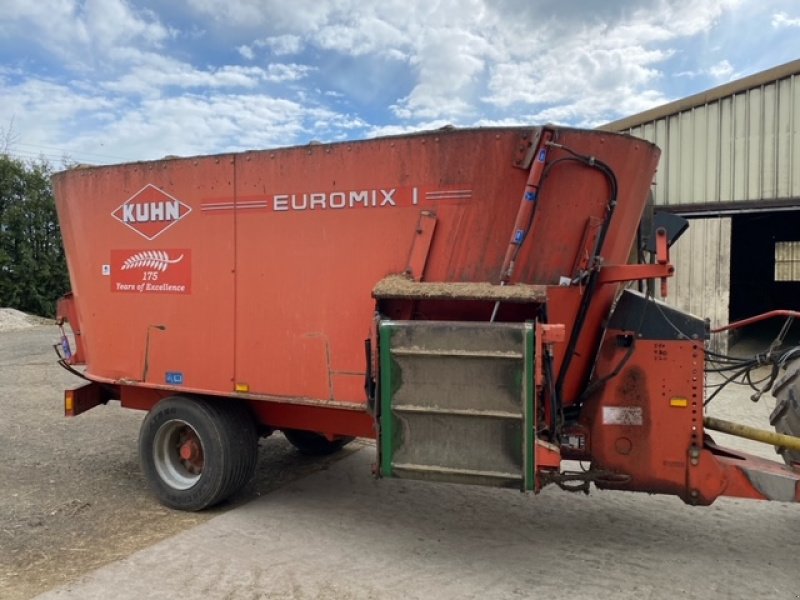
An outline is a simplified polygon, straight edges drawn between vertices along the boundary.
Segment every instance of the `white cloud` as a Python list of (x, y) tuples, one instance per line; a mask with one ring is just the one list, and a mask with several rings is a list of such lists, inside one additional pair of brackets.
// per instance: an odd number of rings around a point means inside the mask
[(26, 40), (34, 40), (75, 67), (86, 67), (106, 59), (109, 50), (130, 45), (142, 45), (146, 47), (157, 47), (175, 33), (162, 24), (153, 12), (145, 10), (134, 10), (126, 0), (88, 0), (81, 2), (74, 0), (5, 0), (3, 8), (3, 19), (0, 23), (0, 37), (12, 37), (23, 32)]
[[(104, 135), (114, 140), (129, 153), (141, 158), (155, 158), (165, 155), (193, 155), (226, 151), (238, 151), (255, 148), (269, 148), (303, 143), (312, 138), (319, 139), (330, 138), (335, 130), (361, 125), (360, 121), (322, 107), (308, 106), (288, 100), (259, 94), (221, 94), (208, 96), (187, 94), (180, 97), (147, 99), (105, 128)], [(91, 148), (98, 141), (95, 133), (77, 137), (74, 143), (77, 148)]]
[(251, 47), (247, 45), (242, 45), (237, 48), (237, 50), (241, 56), (248, 60), (252, 60), (255, 58), (255, 54)]
[(105, 97), (98, 93), (86, 93), (76, 92), (70, 86), (42, 79), (29, 79), (16, 86), (3, 86), (4, 109), (13, 114), (25, 114), (36, 113), (36, 119), (44, 118), (51, 123), (67, 121), (83, 111), (109, 109), (118, 106), (119, 102)]
[(771, 22), (773, 28), (778, 29), (789, 27), (800, 27), (800, 18), (793, 18), (789, 17), (787, 13), (783, 12), (778, 12), (773, 15)]
[(103, 83), (101, 88), (120, 94), (156, 96), (170, 94), (171, 88), (186, 89), (202, 89), (234, 88), (254, 89), (266, 82), (276, 83), (302, 80), (313, 68), (304, 65), (273, 63), (264, 68), (256, 66), (230, 65), (200, 69), (181, 61), (154, 53), (128, 53), (124, 57), (129, 63), (133, 63), (124, 74)]
[[(730, 79), (742, 66), (707, 43), (720, 29), (717, 24), (746, 0), (572, 0), (555, 4), (548, 0), (386, 0), (376, 3), (353, 0), (187, 0), (165, 12), (188, 29), (176, 32), (160, 15), (136, 7), (136, 0), (5, 0), (0, 21), (0, 39), (9, 44), (23, 35), (33, 51), (0, 69), (0, 96), (14, 101), (0, 107), (0, 122), (16, 111), (36, 135), (47, 136), (31, 115), (36, 111), (52, 111), (59, 118), (43, 118), (57, 137), (86, 150), (99, 140), (119, 136), (119, 148), (149, 156), (151, 143), (162, 154), (194, 153), (221, 148), (290, 144), (308, 138), (336, 139), (349, 135), (396, 133), (449, 124), (464, 125), (514, 124), (551, 121), (590, 126), (670, 101), (667, 67), (680, 63), (684, 75), (714, 82)], [(22, 67), (38, 53), (48, 58), (40, 64), (67, 66), (66, 75), (48, 81)], [(777, 29), (800, 25), (800, 21), (774, 9), (782, 0), (775, 0), (760, 16)], [(82, 134), (75, 123), (89, 119), (95, 129)], [(273, 127), (275, 133), (256, 134), (247, 127)], [(26, 101), (23, 90), (33, 93)]]
[[(96, 90), (82, 91), (74, 89), (68, 85), (42, 79), (28, 79), (14, 86), (6, 81), (0, 82), (0, 94), (3, 98), (2, 121), (4, 125), (11, 121), (15, 132), (19, 135), (19, 141), (31, 147), (39, 145), (53, 146), (56, 154), (71, 155), (76, 152), (72, 140), (76, 130), (94, 128), (111, 114), (116, 114), (122, 107), (122, 101), (102, 95)], [(100, 152), (106, 139), (97, 139), (92, 153)], [(118, 157), (131, 156), (122, 152)]]
[(555, 30), (548, 24), (533, 30), (526, 39), (516, 32), (520, 42), (506, 46), (508, 58), (496, 62), (491, 66), (485, 102), (504, 110), (514, 107), (528, 107), (531, 119), (589, 125), (605, 121), (611, 116), (643, 110), (668, 99), (657, 89), (662, 76), (661, 66), (673, 55), (676, 40), (710, 30), (724, 11), (735, 5), (736, 1), (696, 2), (686, 1), (662, 2), (631, 11), (617, 18), (586, 25), (566, 35), (563, 30)]
[(407, 62), (414, 78), (410, 88), (389, 107), (397, 118), (408, 120), (455, 119), (475, 118), (488, 108), (505, 111), (515, 106), (539, 107), (543, 104), (562, 103), (586, 106), (578, 101), (586, 96), (602, 96), (596, 112), (617, 105), (615, 97), (631, 93), (647, 99), (662, 75), (659, 67), (673, 55), (677, 41), (709, 32), (724, 13), (738, 6), (742, 0), (629, 0), (615, 3), (573, 2), (555, 7), (547, 0), (460, 0), (443, 0), (437, 3), (419, 3), (400, 0), (366, 3), (349, 0), (335, 0), (323, 3), (301, 0), (278, 6), (275, 0), (189, 0), (195, 9), (216, 19), (237, 23), (245, 29), (257, 23), (271, 34), (255, 42), (278, 54), (298, 54), (310, 46), (351, 57), (368, 56)]
[(320, 29), (314, 36), (314, 43), (323, 48), (337, 51), (354, 56), (358, 56), (370, 53), (381, 53), (391, 51), (405, 55), (401, 49), (405, 47), (410, 33), (373, 14), (358, 14), (354, 20), (328, 24)]
[(640, 11), (640, 16), (652, 15), (652, 23), (662, 23), (665, 30), (671, 33), (670, 39), (680, 36), (691, 36), (707, 32), (710, 28), (714, 26), (723, 13), (739, 6), (744, 0), (659, 0), (656, 9), (651, 11), (646, 6)]
[[(184, 95), (179, 97), (147, 99), (109, 126), (106, 133), (138, 156), (153, 158), (167, 154), (190, 155), (258, 147), (267, 147), (290, 144), (302, 134), (305, 109), (293, 102), (261, 96), (241, 95), (218, 95), (210, 96)], [(75, 142), (78, 147), (91, 147), (94, 136), (78, 137)]]
[(280, 56), (298, 53), (302, 49), (303, 45), (301, 38), (296, 35), (285, 34), (262, 39), (255, 42), (256, 45), (269, 48), (273, 54)]
[(187, 4), (199, 14), (209, 18), (218, 25), (226, 28), (237, 27), (254, 31), (268, 27), (273, 30), (294, 33), (302, 31), (312, 31), (330, 19), (331, 14), (340, 10), (340, 5), (356, 14), (360, 4), (352, 0), (293, 0), (287, 3), (283, 0), (187, 0)]
[(522, 123), (545, 123), (568, 124), (579, 127), (591, 128), (596, 127), (609, 121), (608, 115), (629, 115), (638, 113), (669, 101), (662, 93), (654, 90), (647, 90), (640, 93), (630, 89), (628, 93), (618, 96), (613, 95), (591, 96), (583, 97), (567, 103), (557, 104), (530, 114), (524, 119)]
[(728, 60), (723, 60), (709, 68), (708, 73), (717, 80), (730, 80), (734, 73), (734, 68)]
[(205, 14), (220, 22), (226, 22), (239, 26), (255, 24), (261, 24), (264, 18), (263, 5), (259, 6), (259, 2), (244, 0), (189, 0), (187, 4), (197, 11)]
[(674, 73), (674, 77), (684, 77), (693, 79), (700, 77), (709, 77), (716, 81), (729, 81), (739, 76), (739, 73), (735, 72), (733, 65), (726, 59), (724, 59), (708, 67), (703, 67), (698, 69)]
[(174, 97), (148, 96), (138, 100), (77, 89), (43, 80), (30, 79), (19, 86), (0, 86), (4, 99), (4, 113), (15, 116), (14, 129), (26, 144), (47, 144), (82, 162), (103, 162), (157, 158), (166, 155), (191, 155), (293, 145), (313, 139), (334, 140), (343, 132), (368, 126), (361, 118), (307, 102), (302, 103), (261, 93), (187, 93)]
[(179, 61), (151, 54), (147, 63), (134, 66), (122, 76), (102, 84), (103, 89), (116, 93), (134, 95), (160, 95), (172, 87), (185, 89), (200, 88), (254, 88), (263, 80), (267, 78), (267, 72), (259, 67), (231, 66), (201, 70)]
[(487, 59), (500, 57), (503, 53), (482, 37), (470, 32), (442, 28), (431, 32), (433, 36), (417, 50), (412, 62), (418, 71), (417, 84), (408, 96), (402, 99), (393, 107), (394, 113), (403, 118), (420, 118), (424, 119), (445, 118), (453, 119), (475, 113), (477, 107), (466, 98), (475, 98), (479, 85), (479, 81), (486, 69)]
[(274, 82), (297, 81), (306, 77), (314, 69), (308, 66), (291, 63), (287, 64), (277, 63), (273, 63), (268, 65), (267, 69), (264, 75), (264, 79)]

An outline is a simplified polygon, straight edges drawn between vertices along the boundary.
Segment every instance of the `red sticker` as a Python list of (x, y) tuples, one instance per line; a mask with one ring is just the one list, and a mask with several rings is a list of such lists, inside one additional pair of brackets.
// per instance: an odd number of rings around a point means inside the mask
[(191, 293), (191, 249), (166, 249), (162, 250), (111, 250), (111, 292), (158, 294), (168, 293), (179, 294)]

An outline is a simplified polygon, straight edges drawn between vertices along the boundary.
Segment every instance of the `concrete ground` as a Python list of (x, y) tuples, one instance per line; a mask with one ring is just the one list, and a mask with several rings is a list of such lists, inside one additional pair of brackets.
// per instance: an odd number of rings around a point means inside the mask
[(86, 575), (72, 583), (39, 596), (41, 600), (141, 599), (194, 598), (235, 600), (269, 598), (295, 599), (532, 598), (574, 599), (741, 598), (797, 599), (800, 595), (800, 575), (797, 559), (800, 507), (790, 505), (724, 499), (707, 508), (691, 508), (672, 498), (613, 492), (594, 492), (588, 497), (549, 489), (536, 498), (511, 491), (392, 480), (376, 481), (368, 476), (375, 449), (366, 447), (330, 467)]
[[(74, 420), (62, 418), (62, 388), (79, 382), (56, 366), (50, 345), (58, 338), (52, 326), (0, 333), (0, 600), (26, 600), (44, 591), (43, 599), (90, 599), (194, 598), (236, 600), (268, 598), (350, 600), (355, 599), (474, 598), (623, 599), (695, 598), (800, 599), (799, 561), (800, 506), (724, 499), (707, 508), (691, 508), (674, 498), (595, 490), (590, 497), (547, 488), (538, 498), (513, 491), (370, 478), (374, 447), (364, 446), (337, 462), (300, 457), (280, 435), (261, 443), (257, 476), (237, 498), (216, 509), (198, 514), (169, 511), (149, 495), (136, 461), (136, 435), (141, 414), (113, 407), (97, 408)], [(775, 400), (768, 396), (752, 404), (749, 388), (733, 387), (709, 406), (710, 414), (765, 428)], [(722, 442), (745, 448), (746, 442), (715, 435)], [(756, 451), (774, 459), (772, 448), (762, 446)]]
[(58, 366), (52, 344), (58, 341), (58, 329), (51, 324), (33, 326), (0, 308), (0, 600), (26, 600), (144, 548), (265, 494), (347, 455), (351, 448), (335, 457), (307, 457), (299, 454), (280, 433), (260, 441), (257, 472), (251, 482), (230, 500), (202, 513), (188, 513), (166, 509), (150, 494), (137, 460), (137, 436), (143, 413), (120, 408), (117, 403), (98, 407), (72, 420), (63, 416), (63, 389), (84, 383)]

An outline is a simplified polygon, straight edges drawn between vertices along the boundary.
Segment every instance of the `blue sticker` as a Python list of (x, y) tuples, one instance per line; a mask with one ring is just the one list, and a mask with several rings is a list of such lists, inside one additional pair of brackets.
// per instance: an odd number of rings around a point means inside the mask
[(72, 353), (69, 341), (66, 335), (63, 335), (61, 341), (61, 345), (64, 358), (68, 360), (72, 357)]
[(517, 244), (521, 244), (523, 241), (525, 237), (525, 231), (523, 230), (516, 230), (514, 236), (514, 242)]
[(546, 158), (547, 152), (547, 150), (543, 148), (540, 152), (539, 154), (538, 161), (540, 162), (544, 162)]
[(537, 197), (537, 192), (533, 191), (530, 191), (525, 193), (525, 199), (528, 201), (532, 202), (536, 201)]
[(166, 372), (166, 383), (170, 385), (182, 385), (184, 382), (184, 376), (182, 372)]

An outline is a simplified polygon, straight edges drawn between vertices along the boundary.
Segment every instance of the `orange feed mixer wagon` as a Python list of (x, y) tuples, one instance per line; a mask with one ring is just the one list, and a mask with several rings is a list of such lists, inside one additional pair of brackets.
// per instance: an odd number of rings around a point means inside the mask
[[(797, 501), (796, 437), (759, 431), (784, 452), (785, 465), (717, 447), (705, 430), (713, 426), (703, 414), (707, 324), (622, 283), (638, 281), (643, 291), (673, 275), (667, 252), (676, 230), (670, 223), (639, 229), (660, 152), (653, 144), (627, 136), (557, 127), (446, 130), (370, 140), (69, 170), (54, 176), (54, 187), (73, 291), (59, 301), (58, 320), (73, 330), (61, 343), (62, 364), (89, 382), (65, 393), (66, 414), (74, 416), (110, 400), (147, 412), (139, 439), (140, 460), (150, 486), (163, 504), (195, 511), (232, 496), (254, 473), (258, 437), (280, 430), (302, 453), (332, 453), (357, 436), (377, 439), (376, 473), (385, 476), (514, 487), (533, 492), (552, 482), (566, 489), (608, 488), (674, 494), (691, 503), (708, 504), (721, 495)], [(591, 467), (577, 474), (561, 468), (564, 460), (585, 460)], [(774, 420), (785, 435), (797, 418), (795, 409)], [(652, 259), (628, 265), (634, 246)]]

